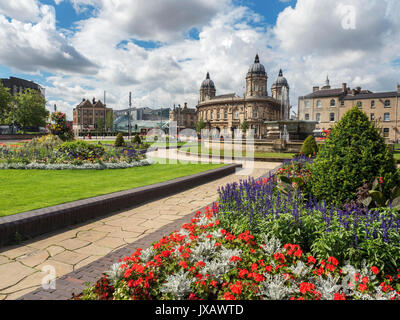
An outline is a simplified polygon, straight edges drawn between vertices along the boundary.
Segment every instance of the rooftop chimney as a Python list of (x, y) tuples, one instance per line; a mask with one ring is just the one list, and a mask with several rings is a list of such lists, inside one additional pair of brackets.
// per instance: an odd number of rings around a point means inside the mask
[(314, 88), (313, 86), (313, 92), (319, 91), (319, 86), (315, 86)]
[(400, 83), (399, 85), (398, 83), (397, 88), (398, 93), (400, 93)]
[(347, 85), (348, 84), (344, 83), (342, 85), (342, 91), (343, 93), (347, 93)]
[(356, 90), (358, 94), (361, 92), (361, 87), (356, 87)]

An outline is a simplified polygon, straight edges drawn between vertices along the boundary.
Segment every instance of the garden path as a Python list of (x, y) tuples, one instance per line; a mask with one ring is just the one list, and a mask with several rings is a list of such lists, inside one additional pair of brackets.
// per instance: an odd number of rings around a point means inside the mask
[[(40, 287), (43, 279), (48, 275), (49, 269), (45, 273), (43, 268), (54, 268), (54, 275), (58, 278), (90, 263), (104, 256), (113, 251), (136, 241), (172, 222), (181, 218), (217, 200), (217, 188), (226, 184), (244, 179), (248, 176), (259, 177), (280, 164), (263, 162), (254, 164), (255, 169), (245, 175), (247, 176), (235, 174), (210, 182), (180, 193), (109, 215), (100, 219), (91, 221), (36, 238), (28, 242), (24, 242), (19, 245), (0, 248), (0, 300), (7, 299), (14, 300)], [(162, 151), (153, 155), (162, 157)]]

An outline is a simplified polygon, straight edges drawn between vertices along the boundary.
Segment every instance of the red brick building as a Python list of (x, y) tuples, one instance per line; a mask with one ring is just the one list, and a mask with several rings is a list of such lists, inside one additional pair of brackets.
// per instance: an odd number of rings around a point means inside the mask
[(77, 107), (73, 109), (73, 129), (76, 134), (80, 131), (91, 131), (95, 129), (99, 119), (103, 119), (105, 125), (107, 117), (109, 113), (113, 114), (113, 108), (107, 108), (100, 100), (96, 101), (94, 97), (92, 101), (84, 99), (82, 101)]

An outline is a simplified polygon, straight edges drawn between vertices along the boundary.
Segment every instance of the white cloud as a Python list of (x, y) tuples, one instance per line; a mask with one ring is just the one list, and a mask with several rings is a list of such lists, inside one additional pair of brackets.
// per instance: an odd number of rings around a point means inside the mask
[(40, 12), (39, 7), (37, 0), (14, 0), (10, 1), (0, 1), (0, 14), (4, 15), (12, 19), (15, 19), (21, 21), (38, 21)]
[[(297, 105), (298, 96), (309, 93), (313, 85), (322, 85), (328, 73), (332, 86), (340, 86), (343, 81), (353, 87), (360, 86), (374, 91), (393, 90), (398, 81), (399, 67), (393, 66), (392, 61), (399, 59), (400, 45), (400, 3), (396, 0), (349, 0), (343, 3), (354, 6), (356, 10), (356, 30), (342, 29), (342, 15), (337, 9), (338, 2), (327, 0), (298, 0), (294, 8), (288, 7), (280, 13), (276, 25), (270, 28), (262, 25), (262, 18), (247, 7), (234, 5), (228, 1), (172, 0), (167, 2), (159, 0), (150, 1), (104, 0), (69, 0), (77, 10), (96, 9), (91, 18), (77, 22), (76, 26), (68, 36), (62, 36), (55, 26), (54, 11), (38, 13), (40, 19), (34, 24), (0, 18), (0, 41), (7, 44), (0, 48), (0, 63), (29, 70), (51, 70), (55, 75), (45, 80), (52, 85), (47, 87), (46, 94), (50, 101), (63, 101), (60, 105), (70, 118), (74, 107), (84, 98), (103, 99), (103, 91), (107, 90), (107, 104), (115, 109), (127, 108), (129, 91), (133, 93), (133, 106), (166, 107), (187, 102), (192, 109), (198, 102), (200, 85), (208, 71), (217, 86), (217, 94), (232, 93), (243, 94), (246, 74), (257, 52), (269, 75), (268, 92), (281, 67), (290, 84), (292, 105)], [(161, 45), (149, 50), (136, 44), (133, 40), (161, 41)], [(199, 40), (189, 39), (185, 36), (192, 27), (197, 27)], [(15, 45), (6, 34), (17, 34)]]
[(0, 15), (0, 55), (0, 63), (7, 65), (9, 67), (26, 72), (38, 72), (42, 70), (53, 72), (62, 71), (68, 73), (80, 72), (85, 73), (96, 73), (96, 66), (69, 44), (66, 38), (56, 30), (54, 7), (43, 5), (40, 8), (39, 19), (38, 23), (24, 22), (14, 19), (10, 21), (4, 16)]
[[(398, 1), (383, 0), (349, 0), (345, 2), (341, 2), (326, 0), (298, 0), (295, 8), (287, 7), (278, 17), (276, 26), (271, 30), (274, 37), (274, 54), (277, 62), (282, 62), (287, 70), (285, 75), (291, 84), (292, 92), (292, 103), (297, 105), (297, 97), (311, 92), (312, 86), (323, 84), (328, 73), (333, 87), (340, 87), (343, 81), (353, 87), (360, 86), (373, 91), (391, 91), (396, 90), (396, 82), (400, 81), (398, 76), (399, 68), (392, 67), (391, 62), (399, 56), (400, 43), (399, 22), (400, 5)], [(345, 4), (353, 7), (355, 14), (355, 29), (343, 28), (342, 22), (345, 17), (339, 6)]]

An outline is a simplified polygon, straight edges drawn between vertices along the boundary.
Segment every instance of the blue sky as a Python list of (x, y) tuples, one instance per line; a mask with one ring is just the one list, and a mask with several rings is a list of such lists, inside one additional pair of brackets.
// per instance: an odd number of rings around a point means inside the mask
[[(131, 90), (135, 106), (166, 107), (187, 102), (193, 109), (197, 103), (199, 87), (208, 71), (216, 84), (217, 94), (232, 93), (242, 95), (247, 70), (257, 52), (268, 73), (270, 88), (281, 67), (290, 85), (291, 103), (296, 107), (297, 97), (308, 93), (314, 85), (322, 85), (328, 74), (333, 86), (341, 86), (342, 82), (376, 91), (393, 91), (399, 81), (400, 57), (400, 3), (395, 0), (345, 0), (341, 2), (328, 0), (169, 0), (122, 0), (117, 3), (106, 0), (14, 0), (0, 4), (0, 39), (0, 78), (14, 76), (32, 80), (44, 86), (50, 110), (55, 103), (71, 117), (73, 108), (84, 98), (101, 98), (107, 91), (107, 104), (116, 109), (125, 108)], [(355, 19), (354, 28), (346, 28), (342, 23), (350, 17)]]

